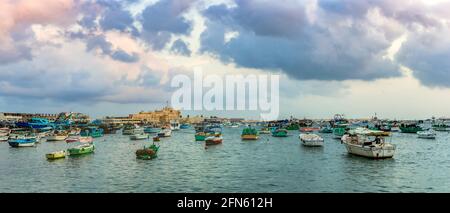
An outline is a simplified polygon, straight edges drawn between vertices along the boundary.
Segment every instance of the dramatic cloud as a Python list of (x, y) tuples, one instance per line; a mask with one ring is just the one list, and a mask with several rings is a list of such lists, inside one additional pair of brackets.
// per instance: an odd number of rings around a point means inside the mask
[(149, 6), (143, 11), (141, 19), (143, 30), (143, 38), (149, 41), (153, 48), (158, 50), (164, 48), (165, 46), (170, 40), (172, 34), (183, 35), (189, 34), (192, 28), (192, 23), (182, 16), (191, 7), (195, 0), (163, 0)]
[(46, 0), (45, 2), (29, 0), (2, 0), (0, 4), (1, 11), (0, 16), (0, 64), (11, 63), (24, 59), (31, 60), (32, 58), (30, 43), (33, 36), (30, 32), (30, 26), (34, 24), (46, 24), (65, 25), (74, 20), (77, 9), (77, 1), (71, 0)]
[[(394, 39), (402, 34), (391, 35), (394, 32), (385, 32), (383, 20), (374, 22), (366, 16), (355, 18), (350, 15), (337, 13), (296, 1), (285, 1), (283, 5), (278, 2), (269, 1), (237, 0), (236, 6), (228, 9), (223, 5), (209, 7), (204, 13), (208, 19), (207, 24), (208, 30), (202, 34), (202, 51), (217, 54), (223, 61), (235, 63), (239, 66), (260, 69), (284, 71), (289, 75), (298, 79), (336, 80), (355, 79), (363, 79), (368, 80), (377, 78), (390, 77), (399, 75), (398, 68), (392, 61), (383, 58)], [(239, 35), (225, 43), (225, 36), (230, 31), (237, 31)]]
[(184, 55), (185, 56), (189, 56), (191, 55), (191, 51), (188, 47), (185, 42), (184, 43), (181, 39), (177, 39), (173, 44), (171, 48), (171, 51), (176, 54)]
[(97, 48), (101, 50), (101, 53), (105, 55), (109, 55), (112, 59), (127, 63), (133, 63), (138, 61), (140, 56), (136, 53), (129, 54), (123, 50), (121, 49), (113, 50), (112, 45), (109, 41), (106, 40), (105, 36), (101, 35), (98, 36), (92, 36), (87, 38), (87, 41), (86, 46), (88, 51), (91, 51), (97, 49)]

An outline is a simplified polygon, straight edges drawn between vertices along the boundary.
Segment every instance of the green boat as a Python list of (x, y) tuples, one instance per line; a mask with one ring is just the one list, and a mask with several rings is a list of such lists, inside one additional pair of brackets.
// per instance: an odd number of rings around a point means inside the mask
[(403, 125), (403, 124), (399, 127), (402, 133), (417, 133), (418, 131), (422, 131), (423, 129), (419, 126), (415, 125), (417, 124)]
[(84, 144), (73, 148), (70, 148), (66, 151), (68, 152), (70, 156), (74, 156), (88, 154), (93, 153), (95, 149), (95, 146), (92, 144)]
[(149, 147), (145, 147), (136, 151), (136, 157), (139, 159), (145, 160), (149, 160), (152, 159), (157, 158), (157, 153), (159, 149), (159, 146), (157, 146), (154, 144), (153, 144)]
[(257, 140), (259, 135), (258, 131), (255, 128), (249, 127), (245, 128), (244, 128), (242, 132), (241, 137), (244, 140)]
[(438, 131), (450, 131), (450, 126), (449, 126), (445, 124), (436, 124), (432, 126), (433, 130)]
[(288, 132), (287, 131), (286, 129), (278, 129), (274, 131), (273, 130), (272, 135), (274, 137), (287, 137)]
[(205, 141), (206, 137), (207, 137), (206, 133), (202, 132), (199, 132), (195, 134), (195, 140), (198, 141)]
[(299, 130), (299, 128), (300, 128), (298, 124), (291, 124), (285, 128), (287, 129), (285, 130)]
[(341, 139), (344, 134), (345, 134), (346, 130), (347, 127), (342, 126), (338, 126), (338, 127), (333, 128), (333, 133), (335, 138), (340, 139)]

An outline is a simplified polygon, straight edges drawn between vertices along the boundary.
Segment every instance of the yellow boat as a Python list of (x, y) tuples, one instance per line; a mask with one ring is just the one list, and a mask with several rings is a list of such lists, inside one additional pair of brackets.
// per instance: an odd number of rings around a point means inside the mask
[(58, 159), (63, 158), (67, 157), (66, 156), (66, 151), (62, 150), (64, 151), (58, 151), (46, 154), (46, 158), (50, 160)]

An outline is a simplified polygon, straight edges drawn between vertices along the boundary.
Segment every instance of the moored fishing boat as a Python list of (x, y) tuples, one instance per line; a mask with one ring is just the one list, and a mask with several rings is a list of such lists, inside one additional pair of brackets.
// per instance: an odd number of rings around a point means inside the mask
[(94, 152), (95, 148), (94, 144), (90, 143), (86, 143), (88, 144), (84, 144), (71, 148), (67, 149), (67, 153), (68, 152), (70, 156), (76, 156), (80, 155), (89, 154)]
[(17, 139), (12, 139), (8, 141), (9, 145), (12, 147), (34, 147), (36, 142), (36, 138), (21, 138)]
[(61, 150), (63, 151), (58, 151), (49, 153), (45, 155), (48, 160), (52, 160), (65, 158), (67, 153), (65, 150)]
[(397, 126), (392, 126), (390, 131), (393, 132), (400, 132), (401, 131), (399, 127)]
[(190, 125), (185, 123), (180, 125), (180, 129), (186, 129), (190, 128)]
[(290, 124), (286, 127), (286, 130), (299, 130), (300, 126), (298, 124), (294, 123)]
[(79, 142), (82, 143), (93, 143), (93, 137), (89, 136), (85, 137), (79, 137)]
[(333, 129), (329, 126), (323, 126), (325, 127), (321, 127), (319, 131), (321, 133), (333, 133)]
[(422, 131), (423, 129), (421, 127), (414, 123), (415, 124), (401, 124), (400, 127), (399, 127), (402, 133), (417, 133), (418, 131)]
[(145, 133), (143, 133), (139, 134), (131, 135), (130, 138), (132, 140), (144, 140), (149, 138), (149, 135)]
[(0, 142), (4, 142), (8, 141), (9, 137), (10, 136), (5, 135), (7, 136), (0, 136)]
[(195, 133), (195, 140), (198, 141), (204, 141), (206, 139), (207, 135), (205, 132), (199, 132)]
[(67, 137), (68, 139), (68, 133), (66, 131), (60, 130), (54, 130), (56, 131), (50, 134), (50, 135), (46, 137), (47, 141), (64, 141)]
[(436, 124), (432, 125), (433, 130), (438, 131), (450, 131), (450, 126), (446, 124), (442, 123), (440, 124)]
[(435, 139), (436, 137), (436, 133), (432, 130), (427, 130), (425, 131), (419, 131), (417, 132), (418, 138), (429, 139)]
[(79, 142), (80, 138), (79, 136), (69, 136), (66, 140), (65, 138), (66, 143), (68, 143)]
[(385, 142), (385, 138), (380, 136), (371, 136), (364, 134), (356, 134), (350, 130), (350, 133), (344, 135), (341, 140), (343, 144), (345, 144), (348, 153), (365, 157), (377, 159), (382, 158), (392, 158), (394, 155), (396, 147), (392, 143)]
[(314, 134), (300, 134), (299, 136), (300, 140), (304, 146), (323, 146), (324, 142), (324, 139), (318, 135)]
[(262, 128), (259, 130), (259, 134), (269, 134), (272, 132), (267, 128)]
[(277, 129), (273, 131), (272, 134), (273, 137), (287, 137), (288, 135), (288, 131), (285, 129)]
[(206, 138), (205, 141), (205, 145), (217, 145), (222, 143), (223, 139), (221, 136), (217, 137), (217, 136), (210, 136)]
[(141, 127), (137, 125), (129, 125), (131, 124), (124, 126), (122, 133), (124, 135), (131, 135), (135, 134), (142, 133), (144, 132), (144, 128)]
[(170, 124), (170, 129), (174, 131), (176, 131), (180, 129), (180, 123), (177, 121), (171, 121)]
[(347, 126), (345, 125), (339, 125), (341, 126), (334, 127), (333, 130), (333, 134), (335, 139), (339, 139), (343, 137), (342, 136), (346, 133)]
[(143, 133), (152, 134), (157, 133), (162, 129), (152, 127), (150, 126), (146, 126), (143, 131), (145, 132)]
[(85, 128), (81, 131), (80, 135), (84, 137), (88, 137), (89, 136), (95, 138), (99, 137), (103, 137), (104, 134), (103, 133), (104, 130), (100, 128), (92, 126), (90, 127)]
[(300, 127), (300, 132), (313, 132), (321, 130), (319, 129), (321, 128), (311, 127), (302, 127), (301, 129)]
[(172, 133), (172, 130), (169, 128), (163, 128), (157, 135), (160, 137), (170, 137)]
[(138, 149), (136, 152), (136, 158), (144, 160), (148, 160), (153, 159), (157, 157), (157, 153), (160, 147), (154, 144), (153, 144), (149, 147), (145, 147), (145, 145), (143, 149)]
[(0, 136), (7, 136), (11, 133), (11, 129), (7, 128), (0, 128)]
[(68, 135), (70, 136), (68, 137), (75, 136), (79, 136), (81, 132), (81, 129), (79, 128), (75, 128), (70, 130)]
[(255, 128), (249, 127), (245, 128), (244, 128), (241, 135), (242, 140), (257, 140), (258, 138), (259, 133), (258, 132)]

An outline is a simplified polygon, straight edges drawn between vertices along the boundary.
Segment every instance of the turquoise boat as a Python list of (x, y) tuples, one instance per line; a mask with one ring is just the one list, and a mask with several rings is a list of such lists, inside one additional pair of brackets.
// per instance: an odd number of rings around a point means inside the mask
[(334, 128), (333, 129), (333, 134), (336, 139), (341, 139), (342, 137), (346, 132), (347, 127), (345, 126), (338, 126)]
[(321, 133), (333, 133), (333, 129), (331, 127), (327, 126), (325, 127), (321, 127), (319, 131)]
[(188, 124), (181, 124), (180, 127), (180, 129), (186, 129), (190, 128), (190, 125)]
[(9, 145), (12, 147), (32, 147), (34, 146), (36, 142), (36, 138), (30, 137), (28, 138), (23, 138), (15, 139), (8, 141)]
[(83, 129), (80, 134), (82, 137), (86, 137), (90, 136), (94, 138), (101, 137), (103, 136), (103, 129), (95, 127), (88, 127), (84, 129)]
[(144, 133), (151, 134), (160, 132), (161, 130), (160, 128), (146, 127), (144, 129)]

